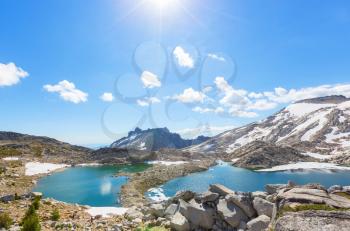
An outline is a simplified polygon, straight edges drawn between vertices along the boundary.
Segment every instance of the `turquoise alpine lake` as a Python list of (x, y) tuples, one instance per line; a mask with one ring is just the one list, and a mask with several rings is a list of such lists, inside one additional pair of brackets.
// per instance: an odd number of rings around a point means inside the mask
[(221, 184), (233, 190), (238, 191), (250, 192), (255, 191), (264, 191), (264, 186), (267, 184), (285, 184), (290, 180), (298, 184), (319, 183), (327, 187), (334, 185), (350, 185), (350, 171), (340, 170), (335, 171), (327, 170), (314, 170), (292, 171), (268, 172), (258, 172), (236, 167), (224, 163), (215, 166), (206, 171), (191, 174), (186, 176), (173, 179), (156, 189), (151, 190), (145, 194), (149, 197), (156, 200), (160, 198), (171, 197), (175, 195), (178, 190), (191, 190), (199, 193), (207, 191), (210, 184)]
[(57, 200), (66, 202), (99, 207), (104, 206), (121, 206), (118, 197), (121, 186), (127, 182), (127, 177), (122, 176), (118, 177), (112, 176), (119, 172), (138, 172), (143, 171), (152, 165), (144, 164), (136, 164), (132, 165), (103, 166), (85, 167), (75, 167), (69, 168), (63, 171), (54, 173), (39, 180), (33, 191), (42, 192), (44, 198), (53, 198)]
[[(342, 185), (350, 185), (350, 171), (325, 171), (317, 170), (273, 172), (257, 172), (245, 169), (234, 167), (227, 164), (220, 164), (205, 171), (191, 174), (186, 176), (173, 179), (164, 184), (159, 188), (145, 194), (151, 198), (160, 198), (165, 196), (170, 197), (180, 190), (192, 190), (196, 192), (203, 192), (207, 190), (210, 184), (222, 184), (234, 190), (241, 191), (251, 191), (264, 190), (265, 184), (282, 183), (286, 183), (290, 180), (298, 184), (315, 183), (319, 183), (327, 187), (337, 184)], [(57, 172), (38, 181), (37, 186), (32, 190), (42, 192), (45, 198), (49, 197), (58, 200), (70, 203), (76, 203), (84, 205), (97, 206), (121, 206), (118, 197), (122, 185), (127, 183), (127, 177), (112, 177), (116, 173), (121, 171), (128, 172), (137, 172), (146, 170), (150, 165), (144, 164), (138, 164), (136, 165), (108, 166), (86, 167), (79, 167), (69, 168), (61, 172)]]

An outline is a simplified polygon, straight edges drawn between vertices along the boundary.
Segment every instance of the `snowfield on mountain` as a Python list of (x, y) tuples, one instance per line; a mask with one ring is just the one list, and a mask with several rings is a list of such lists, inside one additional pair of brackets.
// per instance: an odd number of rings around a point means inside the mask
[(219, 152), (231, 153), (243, 146), (255, 141), (263, 141), (282, 146), (290, 146), (303, 153), (314, 153), (322, 155), (331, 155), (337, 157), (340, 155), (346, 155), (350, 153), (350, 99), (343, 96), (327, 96), (299, 101), (290, 105), (273, 115), (261, 121), (227, 131), (216, 136), (203, 143), (186, 148), (185, 150), (195, 152)]

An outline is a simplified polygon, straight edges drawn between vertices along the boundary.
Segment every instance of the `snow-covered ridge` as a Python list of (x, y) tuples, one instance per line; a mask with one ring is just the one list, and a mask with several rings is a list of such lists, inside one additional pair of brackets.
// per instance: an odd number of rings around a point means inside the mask
[(256, 171), (265, 172), (283, 171), (292, 170), (301, 170), (301, 169), (305, 170), (310, 169), (319, 169), (338, 170), (349, 170), (350, 172), (350, 167), (339, 166), (335, 164), (331, 163), (308, 162), (307, 162), (298, 162), (300, 163), (296, 163), (283, 165), (276, 166), (268, 169), (264, 169), (258, 170)]
[(273, 115), (256, 123), (249, 124), (223, 133), (201, 144), (192, 146), (184, 150), (195, 152), (224, 152), (231, 153), (243, 146), (254, 141), (259, 140), (273, 143), (279, 145), (288, 145), (293, 147), (304, 153), (320, 153), (330, 155), (350, 152), (350, 99), (339, 96), (331, 96), (305, 100), (290, 105)]

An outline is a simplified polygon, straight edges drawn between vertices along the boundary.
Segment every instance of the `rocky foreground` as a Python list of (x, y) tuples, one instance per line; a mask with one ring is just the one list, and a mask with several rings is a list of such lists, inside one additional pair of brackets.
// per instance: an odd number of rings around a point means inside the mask
[[(181, 231), (199, 230), (256, 231), (271, 230), (280, 231), (308, 231), (312, 230), (339, 231), (349, 230), (350, 224), (350, 187), (333, 186), (327, 189), (318, 184), (311, 184), (299, 186), (292, 183), (266, 185), (266, 191), (248, 192), (235, 192), (221, 185), (211, 185), (207, 192), (199, 194), (189, 191), (178, 192), (174, 197), (166, 201), (135, 206), (128, 209), (124, 215), (112, 215), (108, 217), (92, 216), (87, 212), (89, 207), (64, 203), (49, 199), (41, 200), (37, 212), (39, 217), (42, 230), (106, 230), (113, 231), (136, 230), (143, 231), (147, 230), (160, 231), (170, 230)], [(20, 222), (33, 201), (33, 195), (29, 194), (15, 198), (0, 198), (0, 215), (5, 213), (9, 215), (13, 221), (9, 231), (21, 230)], [(57, 209), (60, 215), (57, 220), (53, 220), (51, 215)]]
[(211, 185), (208, 191), (202, 194), (197, 194), (193, 192), (189, 191), (178, 192), (175, 197), (167, 201), (160, 203), (154, 203), (141, 207), (132, 207), (125, 215), (131, 219), (143, 220), (147, 223), (151, 224), (156, 220), (160, 225), (177, 231), (196, 230), (237, 230), (260, 231), (264, 230), (287, 231), (302, 231), (319, 230), (336, 231), (349, 230), (350, 220), (350, 186), (344, 187), (336, 186), (326, 189), (322, 186), (317, 184), (311, 184), (300, 186), (289, 183), (290, 184), (270, 185), (266, 185), (266, 192), (235, 192), (221, 185)]

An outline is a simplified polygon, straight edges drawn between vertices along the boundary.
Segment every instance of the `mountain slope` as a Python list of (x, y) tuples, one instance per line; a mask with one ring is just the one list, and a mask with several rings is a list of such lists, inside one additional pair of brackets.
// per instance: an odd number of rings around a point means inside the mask
[(13, 156), (19, 157), (38, 158), (44, 160), (56, 162), (62, 162), (71, 163), (83, 161), (86, 157), (92, 151), (89, 149), (84, 147), (73, 145), (50, 138), (46, 137), (29, 135), (12, 132), (6, 132), (0, 131), (0, 158), (8, 157)]
[(118, 140), (111, 144), (111, 148), (126, 148), (130, 149), (150, 151), (154, 151), (158, 150), (162, 148), (172, 148), (179, 149), (193, 145), (199, 144), (209, 139), (208, 137), (200, 136), (195, 139), (190, 140), (182, 139), (180, 135), (176, 133), (172, 133), (166, 128), (159, 128), (143, 130), (137, 128), (133, 131), (129, 132), (127, 137), (124, 137)]
[(215, 152), (232, 153), (237, 149), (256, 140), (260, 140), (278, 145), (288, 145), (302, 152), (312, 152), (326, 154), (341, 154), (350, 152), (350, 99), (343, 96), (329, 96), (303, 100), (292, 104), (275, 114), (264, 120), (227, 131), (216, 136), (201, 144), (187, 148), (186, 150), (194, 152)]

